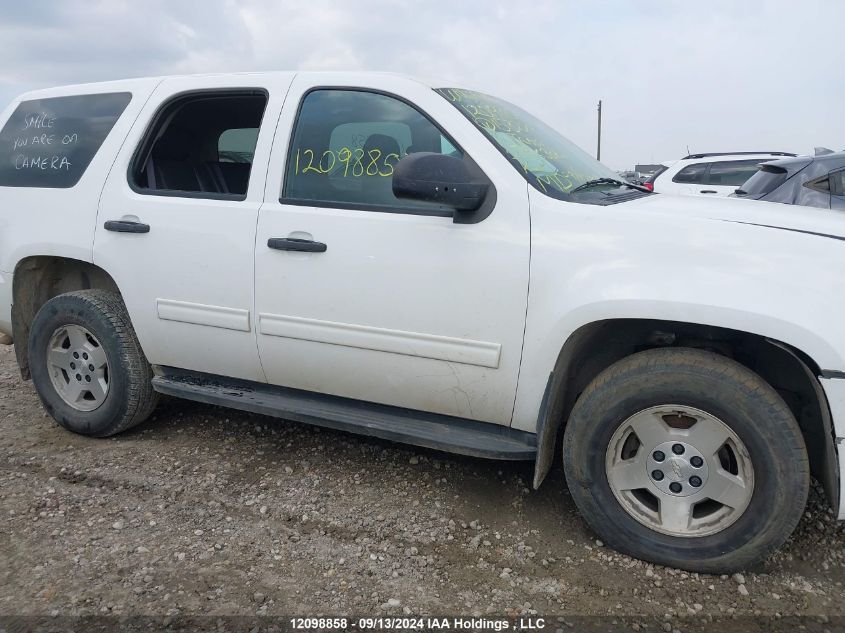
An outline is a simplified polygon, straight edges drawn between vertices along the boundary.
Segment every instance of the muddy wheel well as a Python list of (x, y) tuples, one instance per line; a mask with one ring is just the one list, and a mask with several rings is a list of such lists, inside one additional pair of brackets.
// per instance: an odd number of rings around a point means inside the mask
[(33, 256), (19, 262), (14, 272), (13, 283), (12, 329), (16, 355), (22, 376), (26, 379), (30, 378), (29, 368), (28, 345), (30, 327), (37, 312), (48, 300), (60, 294), (71, 291), (98, 288), (120, 293), (112, 277), (104, 270), (90, 263), (68, 258), (45, 256)]
[(625, 319), (597, 322), (582, 327), (572, 335), (561, 350), (549, 384), (544, 415), (539, 428), (539, 445), (535, 485), (539, 484), (559, 447), (566, 421), (580, 393), (601, 371), (625, 357), (643, 350), (661, 347), (682, 347), (708, 350), (734, 359), (758, 374), (781, 395), (796, 417), (806, 442), (813, 474), (824, 486), (832, 506), (838, 505), (838, 464), (834, 449), (832, 424), (826, 399), (817, 378), (820, 368), (804, 353), (780, 342), (746, 332), (697, 324), (655, 320)]

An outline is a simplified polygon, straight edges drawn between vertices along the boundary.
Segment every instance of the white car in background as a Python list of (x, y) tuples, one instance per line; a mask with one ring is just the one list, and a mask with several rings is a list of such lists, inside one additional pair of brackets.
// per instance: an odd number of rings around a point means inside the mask
[(679, 160), (663, 162), (664, 168), (656, 171), (643, 185), (656, 192), (683, 195), (698, 195), (727, 196), (731, 194), (756, 172), (761, 163), (785, 157), (791, 157), (796, 155), (784, 152), (737, 152), (733, 153), (702, 153), (689, 155)]

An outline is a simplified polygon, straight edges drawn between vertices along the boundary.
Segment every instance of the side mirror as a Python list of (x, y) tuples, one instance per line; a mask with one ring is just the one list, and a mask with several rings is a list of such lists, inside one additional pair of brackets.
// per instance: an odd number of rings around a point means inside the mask
[(487, 195), (489, 184), (473, 176), (465, 161), (455, 157), (431, 152), (417, 152), (406, 156), (397, 162), (394, 168), (392, 186), (395, 197), (438, 203), (449, 207), (457, 211), (475, 211), (482, 205)]

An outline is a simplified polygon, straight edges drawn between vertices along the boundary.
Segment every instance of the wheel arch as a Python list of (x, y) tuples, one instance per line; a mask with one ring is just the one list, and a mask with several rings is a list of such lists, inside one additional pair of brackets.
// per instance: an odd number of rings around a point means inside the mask
[(36, 255), (26, 257), (19, 261), (14, 269), (12, 295), (13, 299), (12, 312), (13, 339), (19, 343), (15, 347), (17, 361), (23, 378), (30, 379), (28, 344), (31, 324), (38, 310), (48, 301), (54, 297), (70, 291), (93, 289), (97, 288), (111, 291), (120, 295), (120, 290), (111, 275), (103, 269), (87, 261), (67, 257), (57, 256)]
[(547, 381), (537, 422), (537, 438), (538, 446), (533, 485), (536, 489), (546, 476), (558, 452), (559, 440), (577, 398), (587, 385), (603, 370), (627, 356), (646, 349), (673, 347), (705, 349), (734, 359), (759, 375), (782, 396), (798, 421), (807, 446), (812, 474), (823, 484), (828, 500), (837, 512), (839, 503), (839, 468), (830, 409), (818, 378), (822, 370), (808, 354), (786, 343), (757, 334), (725, 328), (685, 322), (648, 319), (609, 319), (586, 324), (576, 330), (563, 344)]

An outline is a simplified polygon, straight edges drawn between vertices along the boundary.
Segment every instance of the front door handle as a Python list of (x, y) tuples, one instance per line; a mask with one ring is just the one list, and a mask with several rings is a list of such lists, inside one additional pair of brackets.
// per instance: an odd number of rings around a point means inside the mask
[(104, 227), (107, 231), (130, 233), (149, 233), (150, 229), (149, 225), (138, 221), (126, 220), (112, 220), (105, 222)]
[(714, 190), (701, 190), (700, 193), (705, 194), (715, 194), (718, 192)]
[(327, 251), (327, 244), (306, 239), (294, 238), (269, 238), (267, 244), (269, 248), (279, 250), (320, 253)]

